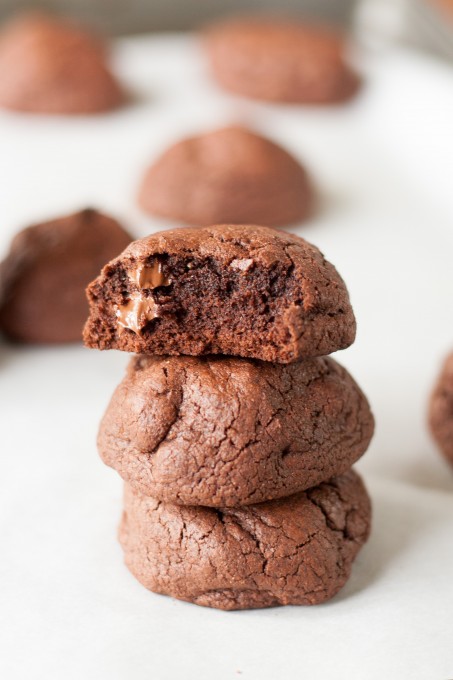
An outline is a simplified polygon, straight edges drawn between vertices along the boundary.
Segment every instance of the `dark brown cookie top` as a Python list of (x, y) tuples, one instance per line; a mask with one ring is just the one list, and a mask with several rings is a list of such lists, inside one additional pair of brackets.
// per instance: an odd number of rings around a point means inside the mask
[(208, 28), (203, 35), (205, 46), (213, 74), (221, 86), (236, 93), (249, 97), (278, 102), (316, 104), (331, 104), (348, 100), (358, 91), (359, 79), (346, 62), (343, 36), (331, 28), (275, 18), (257, 18), (240, 18), (221, 22)]
[(113, 219), (94, 210), (88, 209), (72, 215), (29, 227), (18, 233), (12, 241), (9, 252), (0, 266), (0, 329), (13, 340), (28, 343), (53, 343), (81, 341), (83, 325), (88, 311), (85, 293), (85, 287), (106, 260), (113, 258), (132, 240), (128, 233)]
[(167, 502), (218, 507), (244, 505), (280, 498), (308, 488), (346, 471), (366, 451), (373, 433), (374, 422), (366, 398), (347, 371), (331, 359), (323, 358), (285, 365), (232, 358), (154, 357), (140, 356), (132, 359), (124, 379), (115, 392), (100, 426), (98, 446), (101, 457), (139, 492)]
[(353, 560), (369, 535), (371, 515), (370, 501), (363, 483), (356, 473), (351, 471), (308, 491), (279, 500), (245, 507), (216, 509), (170, 505), (135, 493), (126, 486), (123, 518), (120, 533), (126, 564), (135, 577), (149, 590), (201, 605), (223, 609), (247, 609), (291, 604), (296, 605), (316, 604), (330, 599), (341, 589), (349, 577)]
[(431, 396), (429, 408), (429, 422), (430, 428), (435, 440), (446, 459), (453, 465), (453, 352), (446, 359), (440, 373)]
[(272, 226), (280, 226), (304, 220), (311, 212), (313, 203), (313, 192), (305, 169), (284, 149), (267, 139), (239, 126), (233, 126), (183, 140), (168, 149), (147, 171), (140, 190), (139, 202), (145, 211), (198, 226), (216, 224), (260, 224)]
[(116, 259), (105, 266), (101, 274), (87, 289), (91, 309), (84, 333), (86, 345), (101, 349), (118, 349), (145, 354), (192, 355), (222, 354), (255, 358), (280, 363), (288, 363), (309, 357), (325, 355), (350, 345), (355, 339), (355, 320), (345, 285), (335, 269), (314, 246), (299, 237), (265, 227), (232, 225), (225, 225), (198, 229), (179, 229), (157, 233), (133, 243)]
[(116, 108), (125, 102), (124, 92), (108, 68), (108, 56), (104, 45), (100, 39), (70, 22), (41, 13), (30, 12), (19, 16), (4, 25), (0, 34), (0, 106), (11, 110), (49, 114), (87, 114), (105, 111)]

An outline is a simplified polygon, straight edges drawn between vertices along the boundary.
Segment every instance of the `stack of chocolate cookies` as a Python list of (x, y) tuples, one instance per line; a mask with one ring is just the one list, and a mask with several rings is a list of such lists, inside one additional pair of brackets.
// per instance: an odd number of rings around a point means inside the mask
[(120, 256), (108, 264), (88, 289), (90, 315), (85, 328), (85, 343), (91, 347), (136, 352), (102, 420), (98, 442), (101, 457), (125, 479), (126, 487), (120, 537), (128, 568), (148, 589), (201, 605), (227, 609), (243, 609), (288, 604), (316, 604), (331, 598), (346, 583), (355, 556), (370, 534), (370, 501), (361, 480), (350, 467), (367, 449), (375, 426), (366, 398), (347, 371), (325, 355), (350, 345), (355, 337), (355, 321), (345, 285), (335, 269), (316, 248), (300, 238), (265, 227), (223, 226), (162, 232), (132, 243)]

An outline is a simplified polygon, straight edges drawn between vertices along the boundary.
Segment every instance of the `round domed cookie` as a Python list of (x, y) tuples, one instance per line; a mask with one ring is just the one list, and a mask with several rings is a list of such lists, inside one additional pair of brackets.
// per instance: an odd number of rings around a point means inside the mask
[(453, 353), (451, 353), (445, 361), (431, 396), (429, 408), (429, 422), (430, 428), (435, 440), (446, 459), (453, 465)]
[(0, 265), (0, 330), (12, 340), (27, 343), (57, 343), (81, 341), (83, 327), (88, 311), (85, 290), (86, 286), (104, 263), (119, 253), (131, 241), (131, 237), (115, 220), (92, 209), (87, 209), (74, 214), (29, 227), (19, 232), (12, 240), (9, 253)]
[(137, 356), (130, 361), (125, 378), (116, 390), (101, 423), (98, 439), (99, 452), (104, 462), (115, 469), (137, 491), (163, 501), (179, 504), (219, 507), (246, 505), (283, 497), (308, 488), (346, 471), (366, 450), (373, 434), (374, 422), (365, 396), (346, 370), (330, 358), (322, 358), (286, 365), (274, 364), (235, 358), (214, 357), (206, 358)]
[(343, 587), (350, 575), (353, 560), (369, 536), (371, 516), (370, 500), (360, 478), (353, 470), (305, 492), (279, 500), (243, 507), (216, 509), (166, 504), (149, 497), (138, 495), (126, 486), (123, 517), (119, 534), (127, 566), (134, 576), (149, 590), (201, 605), (227, 610), (260, 608), (281, 605), (308, 605), (321, 603), (331, 598)]
[(107, 111), (116, 108), (125, 102), (125, 93), (107, 66), (108, 56), (101, 40), (68, 21), (37, 12), (31, 12), (20, 15), (4, 25), (0, 33), (0, 107), (18, 111), (45, 114), (88, 114)]
[(310, 215), (314, 201), (313, 192), (307, 173), (294, 157), (275, 143), (240, 126), (232, 126), (183, 140), (168, 149), (146, 172), (139, 192), (139, 204), (147, 212), (198, 226), (203, 225), (235, 223), (280, 226), (304, 220)]
[(346, 286), (335, 269), (316, 248), (300, 237), (266, 227), (242, 225), (221, 225), (197, 229), (183, 228), (160, 232), (132, 243), (118, 258), (106, 265), (99, 276), (87, 289), (91, 312), (83, 333), (87, 346), (100, 349), (115, 349), (146, 354), (174, 355), (185, 354), (194, 356), (217, 354), (248, 357), (279, 363), (288, 363), (315, 356), (322, 356), (346, 347), (354, 341), (356, 325)]
[(331, 28), (275, 18), (257, 18), (239, 18), (221, 22), (206, 29), (203, 35), (204, 43), (213, 74), (220, 85), (232, 92), (248, 97), (276, 102), (311, 104), (334, 104), (350, 99), (357, 92), (360, 81), (346, 61), (344, 38)]

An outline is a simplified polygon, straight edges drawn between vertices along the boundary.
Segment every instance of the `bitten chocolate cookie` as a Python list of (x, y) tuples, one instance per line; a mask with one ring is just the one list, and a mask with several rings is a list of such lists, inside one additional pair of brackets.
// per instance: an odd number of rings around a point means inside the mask
[(0, 266), (0, 329), (13, 340), (28, 343), (62, 343), (82, 340), (82, 330), (88, 311), (85, 293), (85, 287), (106, 261), (115, 257), (132, 239), (116, 221), (94, 210), (88, 209), (72, 215), (29, 227), (18, 233), (12, 241), (9, 253)]
[(101, 424), (98, 441), (99, 452), (104, 462), (117, 470), (137, 491), (163, 501), (186, 505), (223, 506), (245, 505), (278, 498), (309, 488), (335, 475), (345, 473), (366, 450), (373, 434), (374, 421), (365, 396), (346, 370), (329, 358), (314, 359), (285, 366), (243, 359), (216, 357), (206, 358), (137, 356), (130, 361), (126, 376), (115, 392)]
[(351, 471), (307, 491), (279, 500), (240, 508), (214, 509), (165, 504), (149, 497), (137, 495), (126, 486), (123, 521), (120, 530), (120, 541), (124, 550), (126, 564), (134, 576), (148, 589), (197, 604), (226, 610), (259, 608), (280, 605), (305, 605), (321, 603), (333, 597), (343, 586), (349, 577), (353, 560), (369, 536), (371, 513), (369, 497), (358, 475)]
[(0, 34), (0, 106), (11, 110), (48, 114), (87, 114), (105, 111), (116, 108), (125, 101), (124, 92), (108, 68), (106, 51), (100, 39), (66, 21), (43, 14), (31, 12), (17, 17), (5, 25)]
[(453, 353), (451, 353), (445, 361), (431, 397), (429, 412), (429, 423), (431, 431), (441, 451), (447, 460), (453, 465)]
[(289, 224), (305, 219), (312, 211), (313, 193), (306, 171), (289, 153), (269, 140), (240, 127), (230, 127), (183, 140), (170, 148), (150, 167), (145, 176), (139, 194), (139, 203), (145, 211), (198, 226), (205, 225), (234, 223), (243, 224), (260, 224), (274, 226)]
[(158, 233), (134, 242), (117, 258), (104, 267), (101, 274), (87, 289), (91, 309), (84, 333), (86, 345), (100, 349), (116, 349), (147, 354), (178, 355), (223, 354), (255, 358), (278, 363), (287, 363), (310, 357), (325, 355), (348, 346), (354, 341), (356, 324), (346, 287), (335, 269), (314, 246), (299, 237), (264, 227), (228, 225), (195, 229), (179, 229)]
[(204, 33), (204, 42), (213, 74), (219, 84), (228, 90), (248, 97), (278, 102), (314, 104), (332, 104), (348, 100), (357, 92), (360, 80), (346, 61), (343, 37), (330, 28), (308, 25), (298, 22), (262, 18), (246, 19), (241, 18), (222, 22), (207, 29)]

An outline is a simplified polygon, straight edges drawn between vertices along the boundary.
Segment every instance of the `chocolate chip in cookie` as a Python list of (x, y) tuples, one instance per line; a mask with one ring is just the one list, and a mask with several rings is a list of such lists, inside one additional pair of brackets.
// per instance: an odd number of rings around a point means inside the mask
[(134, 242), (117, 258), (104, 267), (99, 277), (87, 289), (91, 309), (84, 333), (86, 346), (102, 349), (114, 349), (147, 354), (174, 355), (184, 354), (193, 355), (222, 354), (254, 358), (279, 363), (288, 363), (306, 358), (325, 355), (348, 346), (354, 341), (356, 325), (345, 284), (335, 269), (323, 256), (318, 249), (299, 237), (265, 227), (225, 225), (198, 229), (179, 229), (158, 233)]

